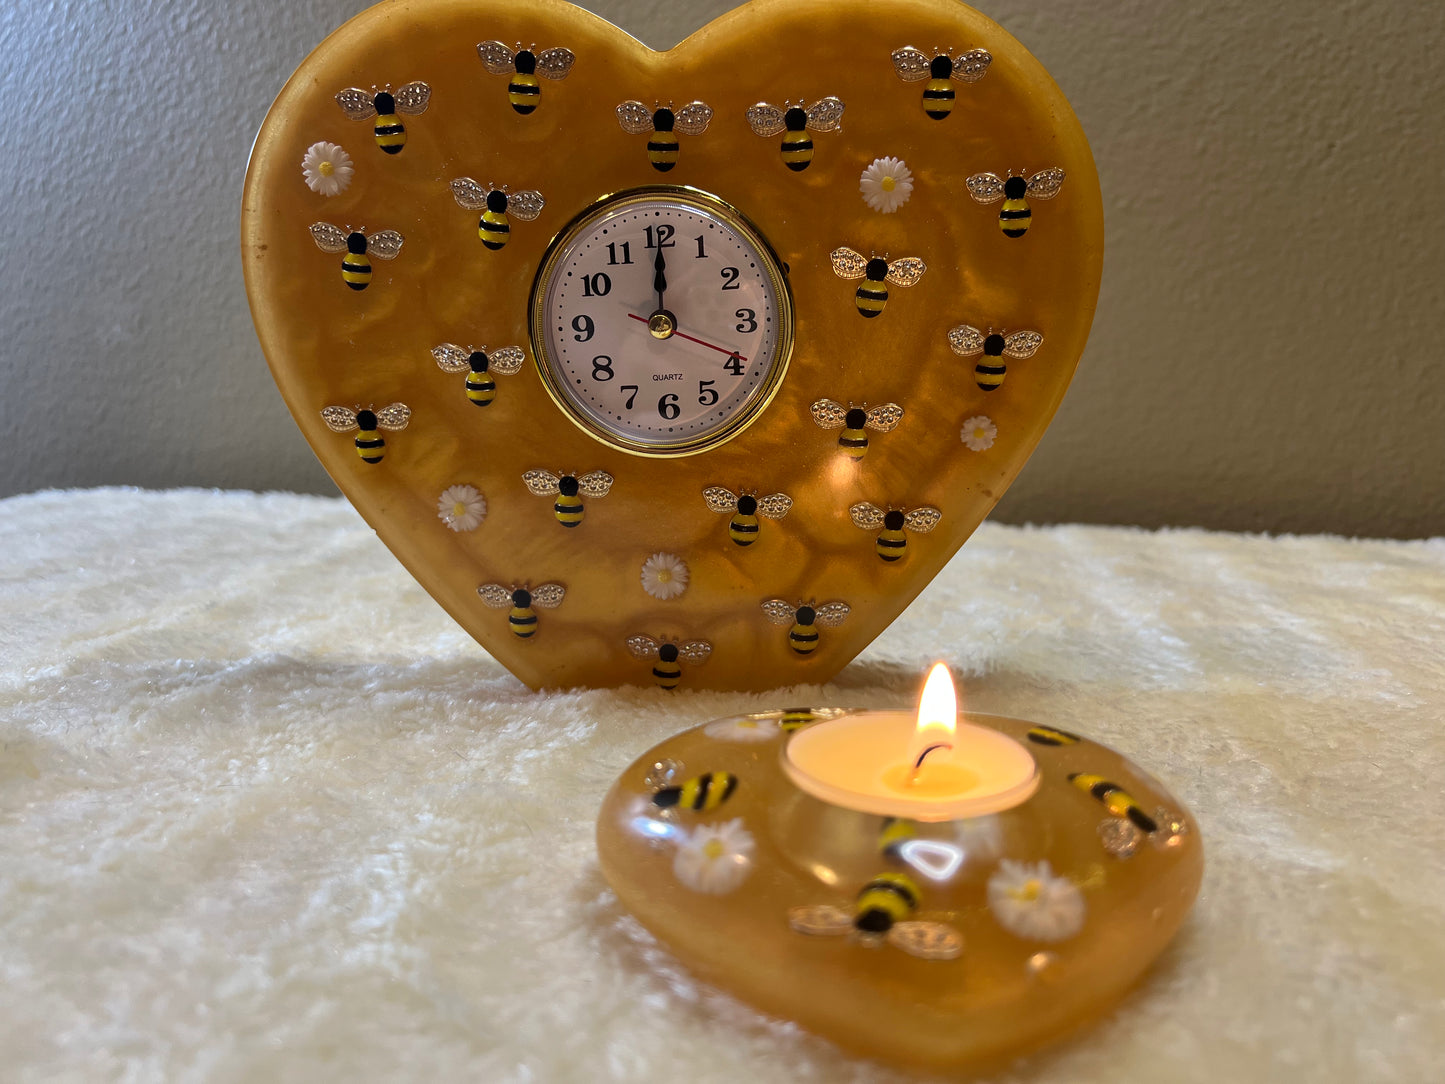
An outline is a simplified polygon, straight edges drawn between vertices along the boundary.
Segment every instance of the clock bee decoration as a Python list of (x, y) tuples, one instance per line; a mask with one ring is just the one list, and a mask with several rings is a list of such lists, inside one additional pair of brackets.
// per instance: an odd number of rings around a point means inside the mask
[(652, 676), (659, 687), (666, 689), (675, 689), (681, 681), (683, 673), (681, 663), (700, 664), (706, 661), (712, 652), (711, 644), (705, 641), (690, 641), (658, 640), (646, 635), (637, 635), (628, 638), (626, 644), (629, 651), (635, 658), (655, 660), (651, 669)]
[(406, 141), (405, 127), (398, 114), (419, 115), (426, 111), (432, 90), (425, 82), (415, 81), (404, 85), (392, 93), (389, 87), (385, 91), (369, 92), (360, 88), (352, 87), (337, 93), (336, 100), (345, 114), (352, 120), (366, 120), (375, 117), (374, 134), (376, 145), (387, 155), (397, 155), (403, 148)]
[(565, 595), (565, 588), (555, 583), (545, 583), (535, 588), (513, 586), (505, 587), (496, 583), (488, 583), (478, 587), (477, 591), (484, 603), (492, 608), (509, 609), (507, 620), (510, 631), (516, 638), (524, 640), (530, 639), (537, 634), (539, 625), (538, 609), (553, 609), (561, 604)]
[(400, 252), (405, 239), (396, 230), (384, 230), (369, 234), (363, 229), (341, 229), (326, 222), (316, 222), (309, 227), (317, 248), (326, 253), (346, 252), (341, 265), (342, 281), (354, 291), (364, 290), (370, 285), (372, 274), (371, 256), (387, 260), (394, 259)]
[(568, 473), (556, 474), (542, 469), (534, 469), (523, 473), (523, 482), (535, 496), (555, 497), (554, 514), (558, 523), (567, 528), (575, 528), (582, 523), (585, 512), (583, 497), (599, 499), (607, 496), (614, 483), (613, 476), (603, 471), (594, 471), (578, 476)]
[(916, 257), (907, 257), (892, 261), (876, 256), (866, 258), (848, 247), (840, 247), (832, 252), (830, 257), (835, 274), (844, 280), (867, 279), (856, 291), (855, 300), (858, 313), (865, 318), (873, 318), (882, 314), (889, 298), (887, 283), (902, 287), (914, 286), (926, 270), (924, 261)]
[(666, 173), (676, 166), (681, 151), (676, 133), (692, 136), (701, 135), (708, 129), (714, 111), (702, 101), (694, 101), (675, 111), (670, 105), (649, 109), (640, 101), (630, 100), (620, 104), (616, 110), (620, 126), (629, 134), (647, 134), (651, 137), (647, 145), (648, 158), (655, 170)]
[(746, 118), (753, 131), (760, 136), (769, 137), (784, 133), (780, 146), (783, 163), (791, 171), (800, 172), (808, 167), (813, 158), (814, 146), (808, 131), (829, 132), (838, 130), (845, 105), (838, 97), (828, 96), (805, 107), (800, 103), (796, 105), (789, 103), (781, 108), (762, 101), (746, 110)]
[(814, 422), (822, 429), (841, 429), (836, 443), (844, 454), (855, 459), (862, 459), (869, 447), (868, 430), (883, 433), (891, 432), (903, 418), (904, 410), (895, 403), (886, 403), (873, 407), (850, 405), (846, 407), (830, 399), (820, 399), (811, 404), (809, 409)]
[(552, 47), (536, 52), (518, 47), (515, 52), (500, 41), (490, 40), (478, 44), (477, 51), (486, 70), (495, 75), (512, 75), (508, 87), (508, 100), (515, 112), (525, 116), (535, 112), (540, 100), (541, 88), (538, 76), (556, 81), (565, 79), (575, 62), (575, 55), (565, 47)]
[(988, 171), (967, 177), (966, 182), (969, 193), (975, 201), (987, 205), (1002, 199), (1003, 203), (998, 217), (999, 227), (1006, 237), (1021, 238), (1030, 228), (1032, 212), (1027, 199), (1045, 200), (1054, 198), (1061, 189), (1065, 176), (1063, 168), (1050, 168), (1026, 177), (1011, 173), (1006, 179)]
[(932, 119), (943, 120), (952, 113), (956, 96), (953, 79), (973, 84), (984, 77), (993, 58), (987, 49), (976, 48), (954, 56), (943, 53), (931, 57), (916, 48), (909, 46), (893, 51), (892, 58), (894, 68), (900, 78), (908, 82), (927, 80), (922, 97), (924, 113)]
[(504, 347), (488, 352), (485, 346), (479, 349), (465, 348), (446, 342), (434, 348), (432, 354), (439, 368), (444, 372), (455, 374), (464, 372), (468, 374), (464, 383), (466, 397), (474, 406), (485, 407), (495, 401), (496, 385), (491, 375), (513, 376), (520, 371), (525, 361), (525, 353), (517, 346)]
[(505, 186), (498, 188), (482, 185), (469, 177), (461, 177), (450, 182), (454, 199), (463, 209), (483, 211), (478, 223), (478, 235), (487, 249), (494, 251), (502, 249), (510, 237), (509, 214), (521, 221), (533, 221), (540, 215), (545, 203), (541, 193), (529, 190), (508, 194)]
[(975, 367), (975, 380), (981, 391), (993, 391), (1002, 385), (1008, 372), (1005, 357), (1022, 360), (1032, 357), (1042, 343), (1044, 337), (1036, 331), (1022, 330), (1009, 333), (995, 332), (990, 328), (987, 334), (965, 323), (952, 329), (947, 334), (950, 349), (957, 355), (967, 358), (983, 355)]
[(807, 657), (818, 649), (820, 638), (819, 628), (835, 628), (844, 621), (852, 608), (843, 601), (833, 601), (817, 605), (811, 602), (800, 602), (793, 605), (781, 599), (770, 599), (762, 603), (762, 609), (769, 621), (776, 625), (790, 626), (787, 636), (788, 645), (796, 655)]
[(380, 463), (385, 455), (386, 441), (380, 430), (397, 431), (406, 428), (412, 411), (403, 403), (396, 402), (377, 411), (367, 408), (350, 409), (342, 406), (328, 406), (321, 411), (321, 415), (328, 428), (337, 433), (357, 432), (354, 442), (356, 452), (363, 462), (370, 464)]
[(784, 493), (772, 493), (759, 498), (750, 493), (736, 494), (724, 487), (711, 485), (703, 491), (703, 497), (709, 508), (715, 513), (730, 514), (729, 535), (734, 544), (741, 547), (751, 546), (758, 541), (760, 528), (759, 516), (779, 520), (786, 516), (795, 502)]
[(924, 533), (932, 531), (943, 517), (941, 511), (933, 507), (919, 507), (907, 512), (892, 508), (886, 510), (867, 501), (853, 504), (848, 511), (854, 525), (864, 530), (878, 532), (875, 542), (876, 553), (885, 562), (891, 563), (901, 560), (907, 553), (907, 537), (905, 532)]

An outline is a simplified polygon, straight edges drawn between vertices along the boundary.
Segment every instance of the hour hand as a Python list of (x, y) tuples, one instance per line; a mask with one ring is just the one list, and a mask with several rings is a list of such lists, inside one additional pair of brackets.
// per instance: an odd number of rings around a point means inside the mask
[(655, 274), (653, 287), (658, 297), (658, 309), (662, 310), (666, 308), (664, 299), (667, 283), (665, 271), (665, 257), (660, 246), (654, 261)]

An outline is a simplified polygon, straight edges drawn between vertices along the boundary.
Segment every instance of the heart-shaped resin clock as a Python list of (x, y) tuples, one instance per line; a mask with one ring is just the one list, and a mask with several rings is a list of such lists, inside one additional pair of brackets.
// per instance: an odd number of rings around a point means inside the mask
[(655, 682), (665, 687), (760, 688), (828, 680), (898, 615), (969, 536), (1021, 469), (1059, 404), (1088, 337), (1102, 262), (1102, 209), (1092, 157), (1073, 112), (1040, 64), (996, 23), (951, 0), (753, 0), (663, 53), (562, 0), (399, 0), (365, 11), (323, 42), (282, 90), (258, 137), (246, 182), (242, 227), (246, 280), (259, 337), (287, 406), (331, 477), (411, 573), (487, 650), (533, 688)]

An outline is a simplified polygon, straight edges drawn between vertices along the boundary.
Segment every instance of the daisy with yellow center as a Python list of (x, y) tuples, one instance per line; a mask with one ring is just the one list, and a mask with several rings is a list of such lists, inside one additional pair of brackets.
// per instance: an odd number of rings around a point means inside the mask
[(1082, 928), (1085, 916), (1085, 903), (1079, 887), (1067, 878), (1054, 875), (1048, 862), (1028, 863), (1004, 859), (987, 883), (988, 904), (997, 921), (1010, 933), (1027, 940), (1046, 942), (1057, 942), (1073, 936)]
[(739, 886), (751, 871), (755, 841), (739, 817), (721, 824), (699, 826), (681, 838), (674, 860), (674, 874), (685, 887), (704, 894), (721, 895), (730, 892)]
[(327, 197), (338, 195), (350, 185), (354, 170), (350, 156), (341, 146), (324, 141), (311, 144), (303, 157), (303, 179), (311, 190)]
[(689, 582), (689, 572), (686, 564), (677, 555), (666, 553), (655, 553), (646, 559), (641, 569), (641, 583), (644, 590), (653, 597), (662, 600), (670, 600), (683, 594)]
[(468, 485), (454, 485), (443, 491), (438, 500), (437, 506), (439, 518), (454, 532), (471, 531), (478, 527), (485, 517), (487, 508), (485, 499), (479, 491)]
[(861, 174), (859, 188), (867, 205), (874, 210), (885, 214), (894, 213), (909, 199), (913, 188), (912, 175), (903, 160), (892, 157), (885, 157), (874, 160)]
[(964, 420), (961, 431), (961, 440), (971, 451), (986, 451), (994, 444), (997, 434), (997, 428), (994, 422), (986, 416), (975, 416)]
[(776, 718), (770, 717), (743, 716), (736, 718), (719, 720), (708, 725), (704, 731), (707, 737), (717, 740), (751, 743), (759, 743), (769, 741), (777, 737), (782, 733)]

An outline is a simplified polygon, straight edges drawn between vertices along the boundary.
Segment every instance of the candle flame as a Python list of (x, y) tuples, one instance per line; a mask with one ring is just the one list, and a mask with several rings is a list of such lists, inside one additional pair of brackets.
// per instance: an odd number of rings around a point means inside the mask
[(957, 708), (957, 698), (949, 670), (944, 663), (938, 662), (930, 669), (920, 700), (917, 719), (916, 738), (920, 747), (937, 742), (951, 743), (956, 730)]

